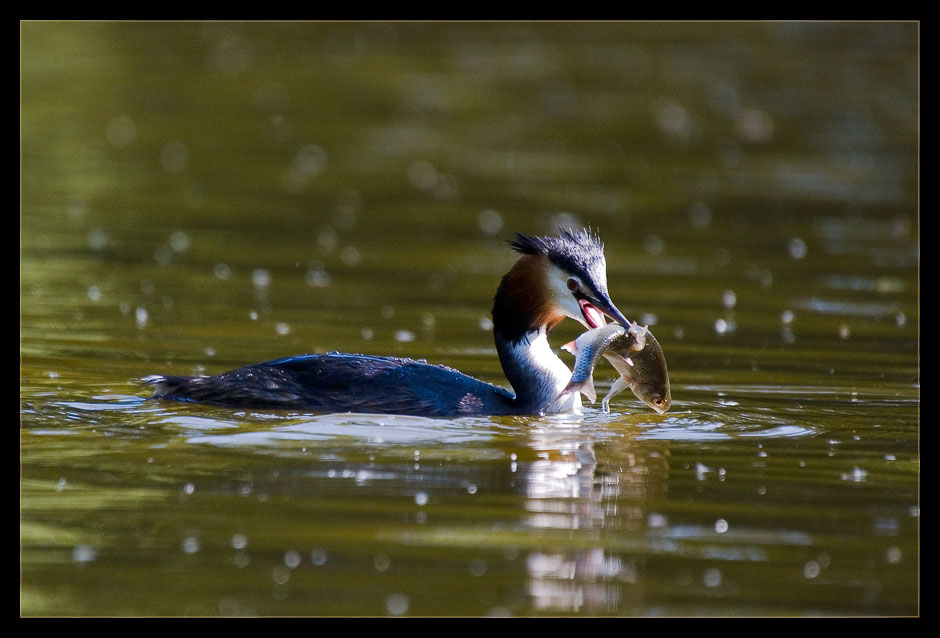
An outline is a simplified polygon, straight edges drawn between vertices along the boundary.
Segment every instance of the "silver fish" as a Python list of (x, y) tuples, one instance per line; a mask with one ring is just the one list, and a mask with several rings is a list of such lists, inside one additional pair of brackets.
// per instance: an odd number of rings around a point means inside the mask
[(571, 380), (561, 395), (574, 391), (580, 391), (592, 402), (596, 401), (596, 393), (593, 383), (593, 369), (601, 354), (611, 363), (620, 375), (602, 402), (603, 412), (609, 412), (610, 399), (629, 387), (637, 397), (660, 415), (670, 408), (671, 398), (667, 367), (661, 346), (647, 327), (640, 327), (634, 322), (628, 329), (615, 323), (585, 332), (574, 341), (563, 347), (577, 355)]

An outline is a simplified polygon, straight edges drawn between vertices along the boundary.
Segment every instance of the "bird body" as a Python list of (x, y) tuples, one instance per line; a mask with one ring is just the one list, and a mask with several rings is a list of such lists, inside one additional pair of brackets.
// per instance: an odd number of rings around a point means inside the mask
[(535, 414), (572, 411), (582, 405), (577, 391), (558, 398), (572, 377), (569, 368), (552, 352), (546, 334), (568, 316), (593, 329), (606, 323), (603, 313), (624, 325), (630, 325), (608, 297), (603, 246), (591, 232), (561, 229), (559, 236), (539, 237), (517, 234), (511, 246), (522, 255), (500, 282), (493, 305), (494, 340), (501, 365), (515, 393), (444, 366), (395, 357), (342, 353), (306, 354), (246, 366), (214, 376), (194, 377), (151, 375), (142, 381), (154, 386), (153, 398), (203, 403), (237, 408), (404, 414), (438, 417)]

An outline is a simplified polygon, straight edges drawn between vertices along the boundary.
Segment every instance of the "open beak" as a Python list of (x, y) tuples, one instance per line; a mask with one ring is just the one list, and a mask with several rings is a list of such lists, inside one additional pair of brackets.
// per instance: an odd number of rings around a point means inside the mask
[(605, 298), (600, 300), (581, 296), (577, 300), (581, 310), (585, 325), (590, 329), (596, 328), (606, 324), (605, 315), (624, 326), (629, 327), (630, 323), (609, 299), (605, 294)]

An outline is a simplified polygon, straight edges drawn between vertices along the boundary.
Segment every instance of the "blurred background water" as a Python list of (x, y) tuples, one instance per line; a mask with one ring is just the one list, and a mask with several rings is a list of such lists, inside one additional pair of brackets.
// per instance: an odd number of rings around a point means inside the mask
[[(913, 615), (919, 613), (919, 25), (915, 23), (242, 23), (24, 22), (20, 24), (21, 186), (20, 241), (20, 603), (22, 615)], [(453, 420), (243, 411), (151, 401), (137, 380), (151, 373), (206, 374), (285, 355), (335, 350), (425, 358), (502, 385), (488, 314), (498, 280), (513, 262), (512, 232), (550, 233), (560, 224), (594, 227), (605, 241), (611, 295), (628, 317), (650, 325), (667, 354), (674, 407), (660, 417), (624, 392), (606, 415), (589, 405), (582, 416)], [(569, 321), (551, 335), (556, 348), (579, 333)], [(602, 364), (595, 377), (602, 396), (616, 373)]]

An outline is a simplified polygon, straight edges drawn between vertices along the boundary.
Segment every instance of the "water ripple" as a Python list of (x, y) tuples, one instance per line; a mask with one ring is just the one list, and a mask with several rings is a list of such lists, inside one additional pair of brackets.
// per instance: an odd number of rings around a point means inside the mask
[(727, 412), (717, 413), (712, 405), (694, 407), (683, 414), (673, 414), (663, 421), (643, 430), (636, 438), (643, 440), (706, 441), (727, 440), (739, 437), (745, 437), (769, 439), (803, 437), (812, 436), (818, 433), (818, 429), (812, 426), (789, 421), (784, 417), (761, 410), (744, 410), (737, 406)]
[(256, 446), (275, 444), (282, 441), (322, 441), (340, 438), (355, 439), (377, 444), (385, 443), (396, 444), (427, 442), (450, 444), (485, 441), (492, 438), (493, 432), (488, 428), (481, 428), (479, 420), (465, 421), (448, 421), (418, 417), (387, 415), (339, 414), (319, 416), (269, 429), (248, 431), (229, 434), (205, 434), (189, 437), (187, 442), (229, 446), (238, 445)]

